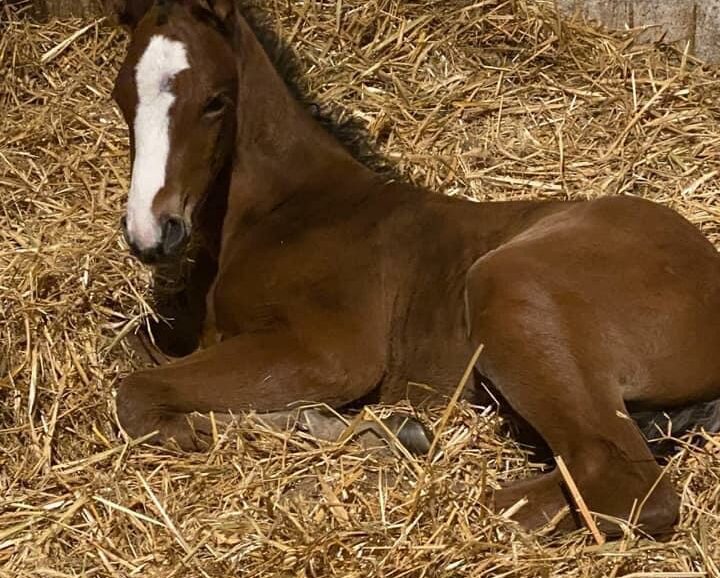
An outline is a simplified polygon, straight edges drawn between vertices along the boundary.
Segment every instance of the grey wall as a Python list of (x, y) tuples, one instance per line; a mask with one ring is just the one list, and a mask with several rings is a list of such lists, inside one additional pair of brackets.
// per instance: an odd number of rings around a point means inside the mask
[(632, 28), (650, 25), (660, 25), (656, 28), (646, 30), (642, 36), (644, 40), (651, 42), (658, 39), (665, 33), (665, 41), (683, 43), (690, 40), (692, 52), (698, 57), (709, 62), (720, 63), (720, 0), (556, 0), (561, 11), (569, 15), (577, 13), (587, 18), (601, 22), (608, 27), (616, 29)]

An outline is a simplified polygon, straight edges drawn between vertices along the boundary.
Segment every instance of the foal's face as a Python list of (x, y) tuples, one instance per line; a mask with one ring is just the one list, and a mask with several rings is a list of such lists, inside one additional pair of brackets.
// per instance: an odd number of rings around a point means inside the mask
[(150, 9), (134, 30), (126, 58), (117, 77), (113, 95), (129, 127), (131, 147), (132, 173), (126, 214), (123, 220), (124, 233), (131, 250), (142, 260), (149, 263), (171, 258), (182, 249), (190, 235), (194, 211), (205, 197), (220, 169), (229, 159), (234, 138), (237, 73), (231, 44), (212, 20), (179, 3)]

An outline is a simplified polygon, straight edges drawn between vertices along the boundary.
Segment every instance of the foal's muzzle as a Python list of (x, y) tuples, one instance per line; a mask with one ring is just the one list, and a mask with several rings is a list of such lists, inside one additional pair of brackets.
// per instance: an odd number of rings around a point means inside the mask
[(164, 220), (162, 225), (160, 242), (154, 246), (141, 248), (134, 241), (128, 233), (126, 217), (124, 215), (121, 220), (121, 226), (124, 237), (133, 255), (145, 264), (154, 264), (171, 259), (180, 253), (188, 241), (190, 232), (184, 220), (180, 217), (172, 216), (168, 217)]

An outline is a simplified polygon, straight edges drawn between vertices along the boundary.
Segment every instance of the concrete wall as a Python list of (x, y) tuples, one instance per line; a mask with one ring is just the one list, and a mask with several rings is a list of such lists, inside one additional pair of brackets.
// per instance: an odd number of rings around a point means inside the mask
[(720, 63), (720, 0), (556, 0), (560, 11), (567, 15), (578, 14), (586, 18), (598, 21), (610, 28), (618, 29), (635, 28), (651, 25), (658, 25), (642, 33), (642, 39), (649, 42), (657, 41), (664, 35), (664, 41), (684, 43), (690, 41), (693, 54), (707, 62)]
[[(664, 36), (664, 41), (677, 42), (684, 46), (684, 42), (690, 41), (693, 54), (702, 59), (714, 63), (720, 63), (720, 0), (556, 0), (559, 10), (566, 15), (578, 14), (586, 18), (598, 21), (610, 28), (618, 29), (633, 28), (651, 25), (658, 25), (645, 31), (642, 35), (642, 41), (653, 42)], [(67, 16), (71, 15), (88, 17), (102, 14), (102, 0), (32, 0), (37, 13), (43, 16)], [(14, 0), (0, 0), (0, 4), (9, 1)]]

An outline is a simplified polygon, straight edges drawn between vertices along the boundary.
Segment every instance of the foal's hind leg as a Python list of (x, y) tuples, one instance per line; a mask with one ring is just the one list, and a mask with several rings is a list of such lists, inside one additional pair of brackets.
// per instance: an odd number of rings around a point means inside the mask
[[(594, 350), (603, 344), (588, 334), (574, 333), (572, 321), (564, 317), (562, 309), (539, 284), (516, 275), (507, 283), (476, 265), (468, 281), (468, 300), (473, 340), (486, 345), (477, 368), (493, 382), (510, 405), (538, 431), (556, 455), (561, 455), (590, 510), (606, 516), (626, 519), (642, 505), (638, 520), (645, 531), (659, 534), (670, 529), (678, 516), (678, 498), (668, 480), (661, 477), (661, 472), (636, 425), (619, 414), (625, 410), (621, 392), (604, 366), (607, 359), (597, 364)], [(566, 496), (561, 475), (557, 470), (496, 492), (494, 499), (496, 508), (506, 508), (525, 497), (530, 502), (512, 517), (528, 528), (537, 528), (550, 520), (566, 505), (576, 509)], [(611, 534), (620, 530), (617, 525), (601, 521), (600, 526)]]

